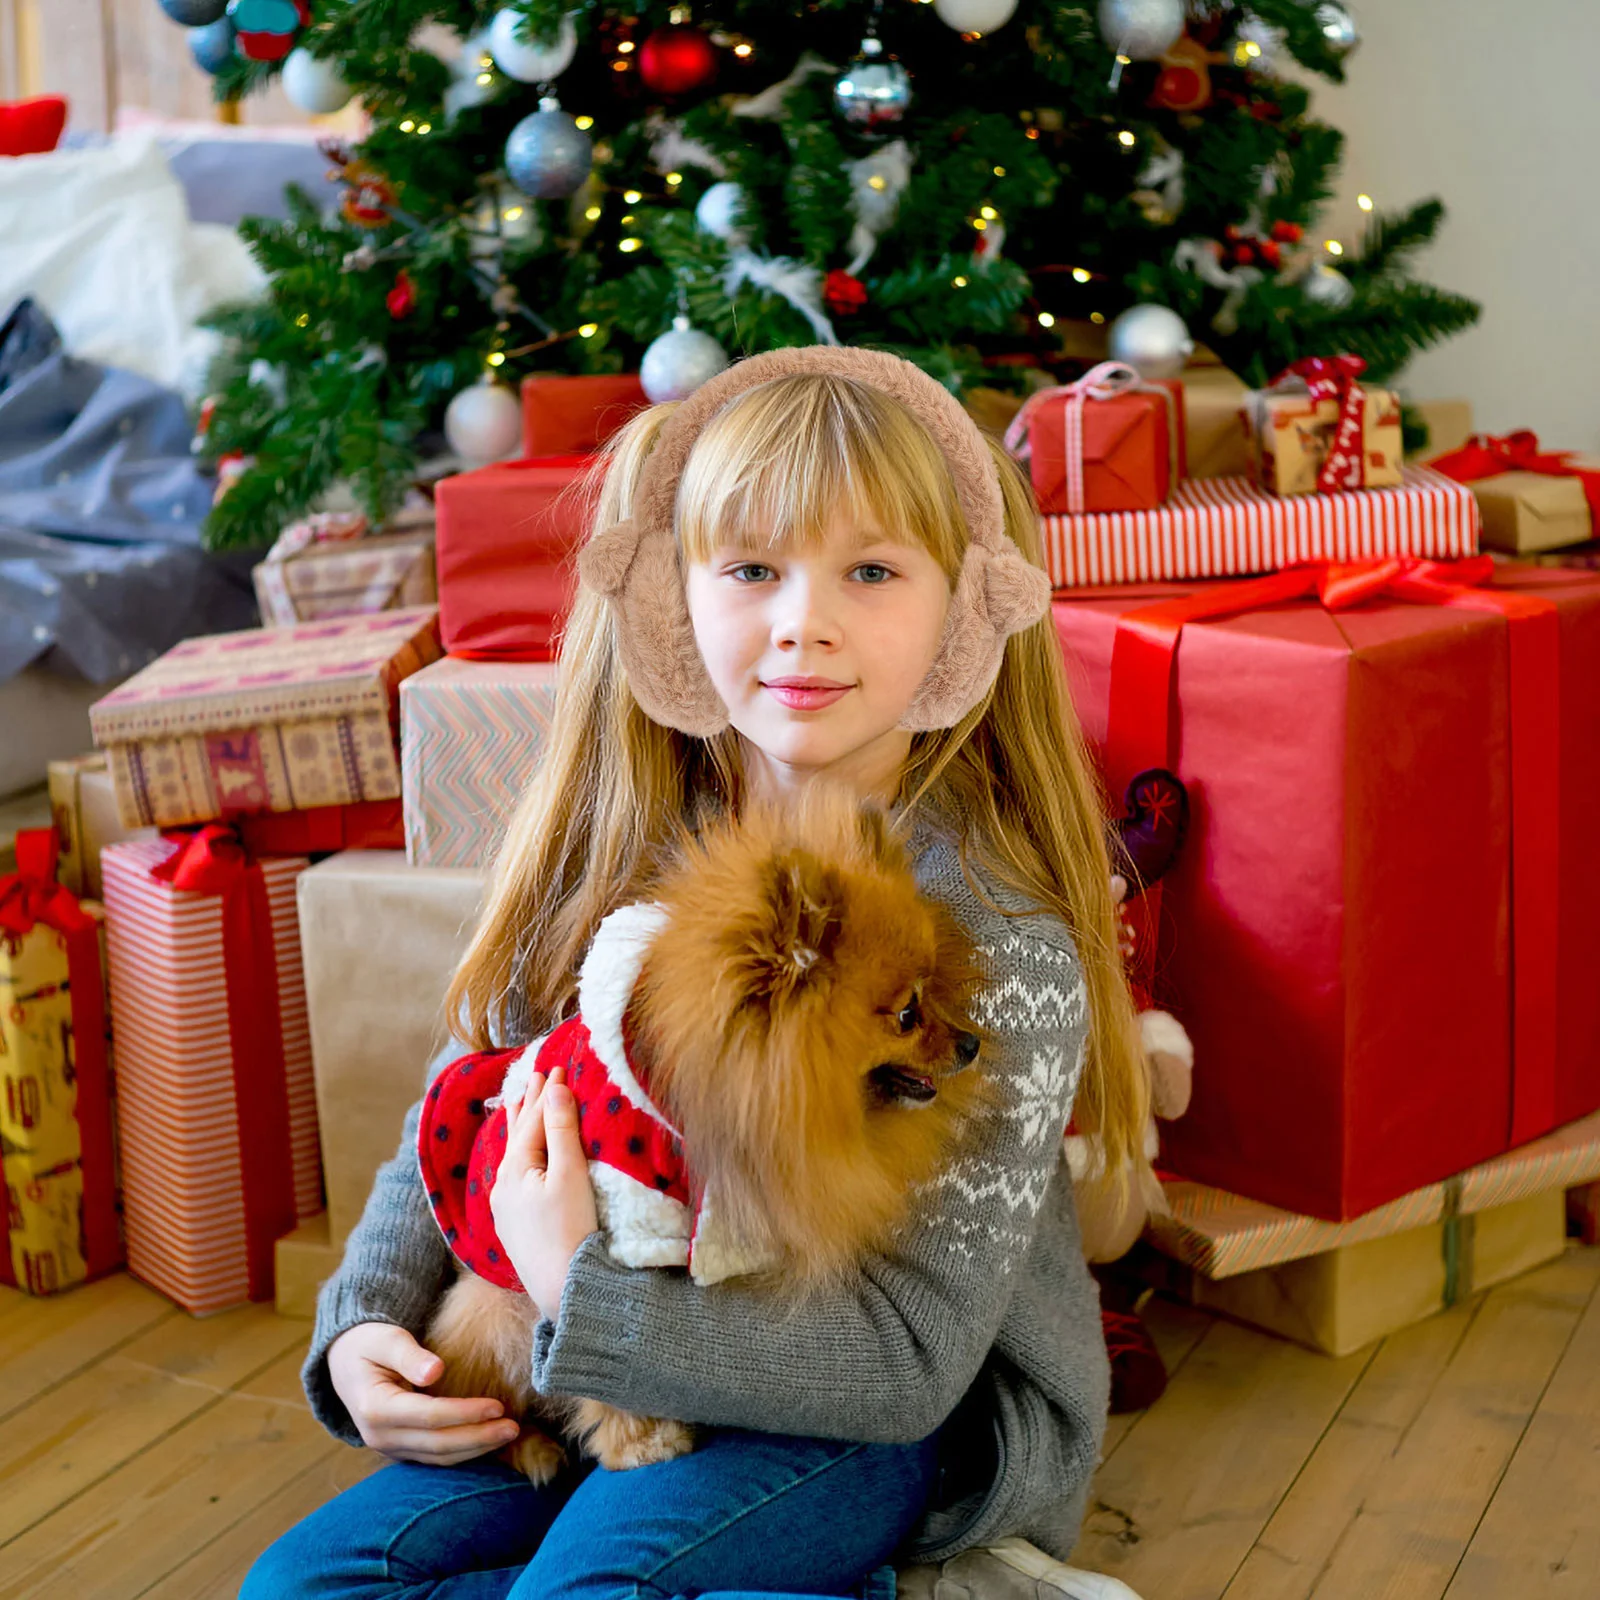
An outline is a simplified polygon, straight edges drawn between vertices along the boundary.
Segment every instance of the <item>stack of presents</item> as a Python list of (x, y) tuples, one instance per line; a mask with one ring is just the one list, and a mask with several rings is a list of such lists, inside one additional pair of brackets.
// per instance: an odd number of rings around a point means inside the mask
[[(1151, 767), (1176, 772), (1191, 801), (1189, 833), (1170, 871), (1136, 900), (1142, 982), (1186, 1026), (1196, 1053), (1191, 1104), (1161, 1131), (1165, 1200), (1141, 1249), (1167, 1289), (1317, 1347), (1341, 1353), (1562, 1251), (1571, 1219), (1593, 1239), (1600, 1170), (1600, 855), (1582, 842), (1600, 831), (1600, 574), (1584, 569), (1600, 509), (1600, 476), (1522, 436), (1470, 440), (1425, 464), (1403, 461), (1398, 401), (1337, 357), (1308, 364), (1258, 395), (1206, 360), (1165, 384), (1110, 366), (1028, 400), (1007, 431), (1038, 492), (1058, 629), (1079, 714), (1113, 795)], [(265, 1297), (304, 1313), (355, 1223), (429, 1060), (447, 1041), (441, 998), (477, 914), (486, 865), (546, 738), (576, 549), (590, 516), (594, 450), (645, 399), (633, 377), (529, 380), (524, 458), (442, 481), (429, 519), (370, 532), (358, 520), (323, 516), (288, 531), (257, 574), (266, 628), (184, 643), (100, 701), (91, 718), (101, 752), (51, 770), (56, 827), (18, 838), (18, 872), (0, 881), (0, 1065), (9, 1233), (0, 1276), (43, 1294), (120, 1265), (196, 1313)]]

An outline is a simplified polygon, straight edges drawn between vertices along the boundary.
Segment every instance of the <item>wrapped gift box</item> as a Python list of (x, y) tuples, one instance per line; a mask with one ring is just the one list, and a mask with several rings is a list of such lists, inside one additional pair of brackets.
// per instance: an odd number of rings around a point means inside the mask
[(198, 638), (180, 644), (90, 708), (95, 741), (108, 748), (121, 818), (126, 825), (176, 825), (261, 812), (281, 812), (399, 798), (398, 687), (401, 680), (440, 655), (436, 611), (423, 608)]
[(1580, 479), (1527, 472), (1509, 472), (1475, 482), (1470, 486), (1478, 504), (1482, 525), (1482, 543), (1493, 548), (1514, 553), (1537, 553), (1583, 545), (1595, 536), (1589, 503)]
[(1047, 571), (1055, 588), (1065, 588), (1260, 573), (1311, 561), (1353, 561), (1389, 555), (1415, 555), (1439, 560), (1469, 555), (1478, 550), (1478, 505), (1468, 490), (1426, 467), (1406, 467), (1400, 487), (1355, 495), (1316, 495), (1284, 499), (1267, 493), (1245, 478), (1188, 479), (1178, 484), (1169, 503), (1156, 511), (1042, 517)]
[(59, 872), (60, 882), (74, 894), (98, 900), (102, 897), (100, 854), (107, 845), (133, 837), (155, 837), (154, 828), (130, 828), (122, 822), (107, 758), (104, 752), (93, 752), (82, 756), (48, 763), (48, 783), (53, 820), (61, 846)]
[(442, 480), (437, 489), (438, 528), (437, 545), (441, 627), (444, 647), (451, 655), (480, 659), (549, 661), (555, 656), (558, 638), (576, 586), (575, 558), (589, 527), (594, 502), (583, 486), (594, 456), (570, 455), (494, 465)]
[(319, 1115), (324, 1133), (324, 1169), (329, 1240), (338, 1250), (361, 1215), (378, 1167), (395, 1156), (405, 1112), (421, 1093), (428, 1064), (447, 1043), (441, 1000), (473, 930), (483, 887), (482, 875), (470, 870), (410, 867), (400, 852), (352, 852), (331, 856), (299, 878), (299, 915)]
[(446, 658), (427, 667), (401, 685), (402, 767), (407, 858), (413, 866), (476, 867), (484, 866), (542, 754), (554, 709), (557, 668), (554, 663), (482, 662)]
[[(1257, 453), (1258, 481), (1269, 492), (1283, 497), (1317, 494), (1318, 476), (1333, 446), (1342, 410), (1338, 398), (1313, 399), (1308, 394), (1263, 392), (1254, 401), (1254, 445)], [(1360, 449), (1361, 487), (1370, 489), (1394, 486), (1402, 481), (1403, 442), (1400, 404), (1394, 392), (1363, 384), (1365, 398)]]
[[(1498, 568), (1496, 592), (1554, 606), (1553, 683), (1512, 681), (1508, 620), (1492, 611), (1378, 600), (1333, 613), (1314, 601), (1291, 601), (1183, 627), (1166, 710), (1168, 728), (1123, 727), (1107, 751), (1119, 619), (1165, 597), (1227, 597), (1236, 585), (1108, 591), (1055, 603), (1077, 709), (1116, 794), (1138, 766), (1171, 765), (1196, 801), (1189, 841), (1162, 888), (1161, 999), (1184, 1021), (1200, 1063), (1189, 1113), (1164, 1131), (1165, 1159), (1186, 1176), (1314, 1217), (1348, 1219), (1600, 1107), (1600, 930), (1590, 910), (1600, 899), (1600, 853), (1555, 847), (1600, 832), (1600, 582), (1583, 574)], [(1130, 622), (1124, 640), (1150, 634), (1155, 624)], [(1532, 759), (1539, 781), (1517, 779)], [(1529, 865), (1512, 879), (1513, 851)]]
[(522, 380), (523, 455), (528, 458), (593, 453), (634, 414), (649, 403), (637, 373), (614, 375), (533, 374)]
[(1251, 392), (1242, 380), (1214, 359), (1199, 360), (1185, 368), (1179, 379), (1183, 401), (1186, 443), (1187, 475), (1194, 478), (1252, 477), (1254, 460), (1247, 410)]
[(320, 515), (288, 529), (252, 574), (263, 625), (276, 628), (329, 617), (429, 606), (437, 600), (432, 509), (407, 517), (405, 526), (392, 526), (381, 533), (368, 533), (366, 518), (358, 513)]
[(304, 857), (249, 860), (240, 849), (205, 845), (227, 831), (216, 827), (192, 836), (113, 844), (103, 854), (129, 1266), (136, 1275), (196, 1314), (273, 1296), (273, 1248), (277, 1239), (321, 1208), (317, 1117), (296, 905), (296, 884), (309, 865)]
[(0, 878), (0, 1138), (6, 1194), (5, 1247), (0, 1253), (0, 1282), (36, 1294), (52, 1293), (115, 1269), (123, 1258), (116, 1192), (116, 1166), (98, 905), (79, 902), (56, 878), (56, 841), (51, 830), (27, 830), (17, 836), (18, 872)]

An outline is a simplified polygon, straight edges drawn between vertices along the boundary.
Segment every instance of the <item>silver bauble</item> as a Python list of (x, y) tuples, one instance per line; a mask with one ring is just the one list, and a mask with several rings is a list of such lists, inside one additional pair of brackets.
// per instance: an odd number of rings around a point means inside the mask
[(698, 227), (711, 236), (729, 243), (741, 242), (746, 236), (746, 230), (741, 226), (740, 211), (745, 199), (744, 192), (738, 183), (726, 179), (713, 184), (700, 199), (695, 210), (695, 220)]
[(286, 97), (298, 108), (314, 115), (332, 114), (342, 109), (352, 97), (352, 91), (341, 75), (335, 63), (312, 55), (302, 46), (292, 51), (284, 62), (281, 80)]
[(1354, 299), (1355, 289), (1348, 279), (1333, 266), (1318, 262), (1302, 280), (1300, 286), (1308, 301), (1324, 309), (1336, 311), (1346, 309)]
[(524, 83), (543, 83), (555, 78), (569, 66), (577, 51), (576, 31), (571, 15), (564, 16), (555, 41), (519, 40), (516, 31), (522, 18), (518, 12), (506, 8), (495, 15), (488, 31), (487, 46), (499, 69), (508, 76)]
[(1353, 17), (1347, 8), (1334, 0), (1323, 0), (1315, 8), (1313, 15), (1319, 30), (1332, 53), (1342, 60), (1352, 54), (1361, 43), (1361, 34)]
[(189, 30), (189, 46), (195, 63), (205, 72), (214, 76), (234, 59), (237, 34), (233, 22), (225, 16), (215, 22)]
[(657, 404), (685, 398), (702, 384), (729, 367), (728, 355), (717, 341), (709, 335), (692, 327), (687, 317), (677, 316), (671, 330), (655, 339), (644, 352), (640, 367), (640, 382), (648, 398)]
[(560, 198), (571, 194), (583, 184), (593, 165), (593, 144), (588, 134), (577, 128), (574, 118), (548, 101), (516, 125), (507, 142), (504, 167), (511, 182), (525, 194), (538, 198)]
[(898, 124), (910, 107), (912, 95), (910, 74), (898, 60), (881, 54), (882, 47), (878, 40), (870, 39), (863, 43), (863, 57), (850, 65), (834, 85), (835, 110), (852, 126), (870, 131)]
[(949, 26), (960, 33), (988, 34), (1005, 25), (1015, 13), (1019, 0), (934, 0), (935, 13)]
[(1107, 44), (1112, 50), (1133, 60), (1156, 60), (1184, 34), (1186, 21), (1184, 0), (1100, 0), (1098, 15), (1100, 30)]
[(1130, 308), (1115, 319), (1109, 329), (1108, 352), (1112, 360), (1124, 362), (1136, 368), (1145, 380), (1174, 377), (1181, 371), (1195, 348), (1183, 319), (1167, 307), (1154, 304), (1143, 304)]
[(159, 0), (162, 10), (174, 21), (188, 27), (199, 27), (213, 23), (226, 14), (228, 0)]
[(468, 463), (482, 465), (504, 459), (521, 444), (522, 421), (520, 401), (511, 390), (486, 380), (460, 392), (449, 402), (444, 425), (446, 437), (452, 449)]

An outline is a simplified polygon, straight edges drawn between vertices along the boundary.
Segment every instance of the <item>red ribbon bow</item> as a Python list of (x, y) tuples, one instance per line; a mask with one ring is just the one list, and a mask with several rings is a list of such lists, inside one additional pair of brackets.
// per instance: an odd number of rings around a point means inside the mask
[(1278, 375), (1268, 387), (1274, 389), (1303, 382), (1314, 404), (1330, 398), (1339, 402), (1339, 416), (1332, 445), (1319, 470), (1317, 484), (1320, 494), (1362, 488), (1365, 482), (1364, 447), (1366, 395), (1358, 380), (1368, 368), (1364, 359), (1351, 353), (1330, 357), (1307, 357), (1295, 362)]
[(1552, 476), (1573, 477), (1580, 481), (1590, 509), (1591, 521), (1595, 530), (1600, 530), (1600, 469), (1579, 467), (1571, 464), (1572, 452), (1541, 452), (1536, 434), (1530, 430), (1519, 430), (1504, 436), (1474, 435), (1462, 448), (1430, 461), (1430, 466), (1459, 482), (1469, 483), (1511, 471), (1529, 472)]
[(221, 897), (223, 904), (223, 956), (244, 1205), (250, 1299), (270, 1299), (274, 1291), (274, 1243), (296, 1226), (291, 1130), (271, 910), (261, 869), (232, 826), (210, 823), (193, 832), (164, 834), (178, 848), (150, 869), (152, 877), (180, 891)]
[(1560, 640), (1557, 607), (1545, 597), (1484, 588), (1495, 568), (1489, 556), (1446, 562), (1398, 557), (1352, 564), (1315, 563), (1157, 603), (1122, 614), (1114, 639), (1105, 766), (1107, 783), (1114, 793), (1146, 767), (1177, 768), (1174, 696), (1179, 639), (1186, 623), (1227, 617), (1297, 599), (1315, 599), (1334, 612), (1380, 598), (1498, 612), (1508, 623), (1511, 791), (1511, 869), (1515, 1075), (1509, 1139), (1516, 1146), (1547, 1131), (1554, 1123), (1556, 1086), (1556, 985), (1560, 871), (1559, 828), (1548, 824), (1548, 799), (1560, 792)]
[(53, 828), (19, 830), (15, 842), (17, 872), (0, 876), (0, 932), (13, 944), (41, 924), (66, 936), (95, 926), (93, 919), (83, 912), (75, 896), (57, 881), (60, 839)]

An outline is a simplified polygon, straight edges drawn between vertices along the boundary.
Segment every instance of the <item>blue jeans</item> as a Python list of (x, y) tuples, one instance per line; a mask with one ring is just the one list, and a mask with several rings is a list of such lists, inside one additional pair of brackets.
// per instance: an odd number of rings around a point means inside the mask
[(339, 1495), (288, 1532), (259, 1558), (240, 1589), (240, 1600), (648, 1600), (861, 1596), (866, 1600), (894, 1600), (891, 1554), (919, 1520), (935, 1479), (936, 1436), (911, 1445), (873, 1445), (730, 1430), (706, 1431), (697, 1450), (671, 1461), (623, 1472), (569, 1472), (540, 1490), (494, 1457), (450, 1467), (392, 1464)]

